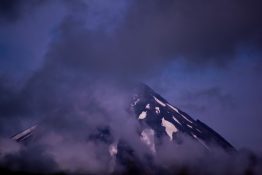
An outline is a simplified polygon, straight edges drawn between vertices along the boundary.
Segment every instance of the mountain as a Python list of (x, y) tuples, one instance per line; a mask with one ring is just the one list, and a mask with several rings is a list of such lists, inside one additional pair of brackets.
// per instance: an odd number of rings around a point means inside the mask
[[(145, 84), (140, 84), (135, 90), (131, 98), (130, 106), (128, 108), (127, 112), (139, 121), (140, 127), (138, 134), (141, 140), (148, 148), (152, 155), (147, 155), (147, 163), (142, 166), (147, 168), (147, 172), (150, 170), (155, 170), (152, 162), (152, 158), (158, 150), (158, 146), (163, 138), (167, 138), (171, 141), (179, 144), (183, 144), (183, 140), (181, 140), (180, 135), (185, 135), (191, 138), (208, 150), (214, 145), (228, 151), (235, 151), (235, 149), (232, 145), (216, 132), (199, 120), (195, 120), (186, 113), (174, 106)], [(117, 164), (127, 167), (134, 173), (138, 173), (134, 170), (140, 169), (141, 162), (129, 144), (123, 139), (114, 140), (109, 127), (107, 126), (98, 129), (93, 133), (87, 136), (89, 141), (102, 142), (108, 144), (108, 153), (112, 159), (110, 165), (112, 166), (111, 171), (118, 169)], [(26, 143), (31, 141), (31, 139), (39, 134), (38, 129), (41, 123), (33, 126), (13, 136), (12, 139), (20, 143)]]
[(197, 141), (207, 149), (209, 149), (209, 145), (215, 145), (221, 147), (226, 150), (236, 150), (232, 145), (216, 132), (205, 124), (199, 120), (195, 120), (186, 113), (176, 107), (172, 105), (166, 100), (146, 85), (142, 84), (138, 89), (136, 94), (133, 98), (132, 102), (131, 107), (134, 111), (136, 115), (138, 120), (142, 123), (144, 123), (149, 126), (152, 130), (146, 132), (154, 133), (157, 138), (167, 135), (171, 141), (176, 140), (175, 138), (178, 133), (182, 133), (189, 136), (193, 139)]

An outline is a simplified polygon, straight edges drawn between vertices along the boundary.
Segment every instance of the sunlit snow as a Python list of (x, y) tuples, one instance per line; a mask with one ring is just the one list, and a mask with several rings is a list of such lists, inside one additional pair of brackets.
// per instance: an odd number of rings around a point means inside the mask
[(167, 104), (170, 108), (174, 110), (178, 113), (179, 113), (178, 109), (169, 104)]
[(193, 123), (193, 122), (183, 115), (184, 114), (179, 113), (184, 119), (191, 123)]
[(177, 123), (181, 125), (181, 124), (173, 115), (173, 118)]
[(160, 108), (159, 107), (155, 107), (156, 113), (159, 114), (160, 114)]
[(154, 97), (155, 101), (161, 105), (164, 106), (165, 106), (167, 105), (158, 99), (159, 98)]
[(176, 133), (178, 130), (172, 123), (168, 121), (163, 118), (162, 119), (162, 126), (165, 127), (165, 130), (168, 135), (170, 138), (170, 140), (173, 140), (173, 133)]
[(187, 124), (188, 127), (193, 128), (192, 126)]
[(147, 104), (145, 108), (148, 109), (150, 109), (150, 104)]
[(143, 111), (139, 116), (138, 119), (143, 120), (141, 119), (145, 119), (147, 115), (147, 111)]

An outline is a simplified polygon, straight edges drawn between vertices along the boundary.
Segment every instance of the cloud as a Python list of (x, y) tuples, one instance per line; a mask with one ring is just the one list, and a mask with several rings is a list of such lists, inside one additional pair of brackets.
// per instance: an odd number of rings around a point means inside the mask
[(120, 28), (120, 32), (126, 41), (130, 41), (131, 45), (135, 45), (143, 51), (150, 54), (166, 58), (180, 56), (196, 64), (204, 64), (210, 62), (221, 64), (227, 62), (241, 45), (247, 44), (251, 47), (254, 46), (260, 48), (261, 46), (260, 30), (262, 26), (260, 19), (261, 13), (258, 7), (262, 3), (259, 1), (237, 1), (233, 0), (229, 1), (215, 1), (217, 0), (207, 1), (204, 0), (197, 3), (192, 1), (161, 1), (155, 0), (153, 1), (135, 1), (134, 6), (131, 7), (129, 12), (125, 21), (124, 29)]
[(134, 1), (122, 3), (124, 5), (119, 6), (117, 0), (112, 5), (104, 2), (98, 3), (91, 1), (78, 1), (82, 3), (67, 3), (68, 15), (59, 26), (57, 30), (57, 35), (49, 47), (50, 49), (47, 53), (47, 63), (51, 60), (57, 64), (63, 64), (70, 68), (99, 72), (104, 72), (117, 75), (122, 73), (127, 74), (135, 74), (139, 72), (143, 74), (146, 71), (152, 71), (167, 62), (178, 57), (185, 59), (189, 63), (195, 65), (206, 65), (210, 64), (223, 65), (230, 60), (235, 59), (235, 55), (242, 46), (254, 47), (259, 49), (261, 45), (259, 34), (261, 28), (259, 5), (259, 1), (226, 1), (222, 2), (214, 1), (203, 1), (196, 3), (189, 1), (155, 1)]
[(5, 155), (1, 161), (1, 166), (7, 167), (14, 171), (24, 171), (29, 173), (33, 172), (36, 173), (42, 172), (42, 173), (46, 172), (47, 173), (54, 172), (56, 169), (56, 165), (52, 158), (49, 157), (39, 145), (37, 147), (33, 148), (34, 147), (27, 148), (18, 152), (18, 153), (9, 154)]
[[(44, 4), (45, 2), (38, 0), (32, 1), (34, 0), (29, 0), (24, 2), (17, 0), (10, 1), (6, 0), (2, 0), (0, 3), (0, 22), (16, 22), (20, 20), (20, 19), (24, 17), (24, 15), (38, 8), (39, 6)], [(48, 2), (50, 2), (49, 0)]]
[(20, 4), (20, 2), (18, 1), (12, 1), (4, 0), (0, 2), (0, 13), (2, 17), (7, 18), (15, 18), (18, 14), (17, 9)]
[[(15, 26), (16, 30), (19, 30), (20, 35), (28, 36), (36, 31), (42, 31), (33, 36), (38, 38), (37, 42), (33, 39), (32, 43), (44, 43), (38, 45), (30, 44), (24, 46), (28, 53), (24, 53), (26, 58), (30, 53), (33, 58), (23, 63), (23, 69), (20, 71), (37, 70), (43, 66), (58, 64), (58, 66), (64, 65), (68, 68), (73, 68), (81, 70), (115, 76), (121, 75), (129, 78), (137, 74), (141, 76), (148, 72), (153, 72), (172, 60), (179, 58), (194, 66), (205, 65), (224, 65), (234, 59), (236, 59), (236, 53), (243, 48), (253, 48), (260, 51), (261, 45), (261, 38), (259, 34), (262, 27), (260, 18), (261, 14), (259, 7), (261, 2), (257, 0), (248, 1), (244, 0), (238, 1), (235, 0), (219, 2), (215, 0), (209, 1), (202, 0), (197, 3), (189, 1), (162, 1), (158, 0), (148, 1), (139, 1), (135, 0), (127, 1), (114, 0), (111, 4), (103, 0), (97, 1), (90, 0), (73, 2), (67, 1), (48, 1), (43, 3), (42, 1), (29, 1), (25, 2), (15, 1), (10, 2), (2, 1), (3, 14), (18, 14), (16, 23), (20, 22), (24, 24), (26, 18), (32, 20), (27, 11), (40, 15), (41, 18), (35, 18), (39, 24), (43, 23), (44, 25), (40, 27), (29, 27), (26, 31), (22, 30)], [(8, 55), (8, 61), (11, 57), (12, 62), (19, 62), (18, 55)], [(60, 17), (56, 20), (52, 20), (48, 15), (44, 15), (48, 11), (53, 16)], [(7, 61), (2, 67), (11, 67), (14, 65)], [(31, 6), (30, 10), (26, 10), (23, 6)], [(55, 32), (50, 36), (50, 30)], [(49, 35), (49, 41), (45, 40)], [(34, 20), (30, 23), (37, 23)]]
[[(246, 45), (259, 50), (261, 46), (260, 32), (262, 27), (260, 18), (261, 14), (259, 1), (232, 0), (228, 1), (202, 0), (198, 3), (189, 0), (185, 1), (140, 0), (124, 1), (116, 0), (111, 3), (104, 1), (60, 1), (56, 3), (46, 2), (43, 6), (40, 2), (1, 1), (1, 22), (5, 27), (4, 33), (8, 34), (7, 40), (14, 45), (23, 46), (22, 52), (9, 54), (1, 66), (6, 69), (2, 74), (8, 73), (20, 75), (25, 69), (17, 69), (13, 65), (25, 66), (30, 72), (22, 86), (16, 89), (17, 82), (8, 78), (1, 81), (0, 88), (0, 134), (6, 136), (10, 133), (14, 133), (38, 121), (44, 121), (43, 129), (47, 135), (37, 140), (37, 145), (23, 149), (19, 152), (5, 157), (3, 165), (25, 167), (34, 171), (41, 171), (49, 166), (53, 170), (60, 168), (72, 171), (81, 170), (88, 171), (93, 167), (92, 171), (103, 170), (105, 161), (103, 157), (106, 149), (103, 143), (94, 144), (85, 142), (87, 135), (93, 133), (96, 128), (106, 126), (110, 128), (115, 138), (124, 138), (139, 155), (144, 155), (145, 149), (140, 143), (137, 135), (138, 123), (125, 112), (129, 102), (129, 96), (133, 82), (148, 78), (148, 72), (153, 73), (163, 70), (170, 61), (182, 60), (187, 64), (193, 65), (198, 70), (203, 70), (203, 65), (211, 68), (227, 64), (231, 65), (239, 49)], [(198, 76), (195, 80), (191, 77), (189, 85), (193, 88), (189, 92), (194, 100), (206, 98), (208, 102), (212, 101), (216, 104), (227, 103), (232, 97), (230, 93), (224, 92), (220, 86), (215, 86), (196, 89), (195, 86), (199, 86)], [(205, 159), (190, 147), (195, 143), (189, 143), (188, 147), (181, 148), (177, 146), (181, 153), (164, 144), (162, 158), (163, 162), (177, 159), (176, 154), (181, 158), (187, 155), (188, 148), (193, 155), (189, 168), (194, 169), (202, 168), (197, 160)], [(25, 50), (29, 50), (30, 60), (20, 56)], [(32, 162), (37, 160), (37, 166), (31, 167)], [(186, 70), (188, 76), (192, 76), (192, 71)], [(156, 84), (165, 82), (154, 79)], [(73, 163), (69, 163), (72, 158), (78, 160)], [(24, 10), (29, 8), (32, 15)], [(166, 85), (172, 80), (165, 79)], [(239, 77), (233, 73), (232, 79)], [(223, 168), (229, 169), (224, 165), (218, 164)], [(175, 86), (169, 86), (173, 92)], [(221, 163), (225, 158), (218, 158)], [(167, 150), (171, 154), (163, 153)], [(90, 156), (83, 156), (83, 152)], [(42, 157), (35, 157), (38, 153)], [(58, 17), (53, 22), (53, 17)], [(14, 40), (9, 40), (12, 35)], [(28, 157), (24, 163), (24, 157)], [(214, 158), (214, 164), (218, 161)], [(11, 50), (15, 48), (12, 44)], [(60, 144), (64, 146), (61, 150)], [(225, 66), (223, 70), (228, 70)]]

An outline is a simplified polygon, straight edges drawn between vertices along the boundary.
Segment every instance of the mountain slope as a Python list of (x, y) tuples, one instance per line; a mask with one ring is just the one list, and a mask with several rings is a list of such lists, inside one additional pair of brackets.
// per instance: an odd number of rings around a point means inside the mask
[(143, 84), (138, 88), (137, 93), (134, 97), (131, 105), (131, 109), (134, 110), (138, 120), (147, 125), (155, 131), (156, 137), (160, 137), (164, 135), (168, 136), (170, 140), (175, 140), (177, 133), (183, 133), (198, 141), (200, 143), (206, 148), (209, 149), (209, 145), (212, 144), (223, 148), (227, 150), (234, 150), (234, 147), (221, 136), (205, 124), (199, 120), (195, 120), (187, 114), (181, 110), (175, 107), (146, 85)]

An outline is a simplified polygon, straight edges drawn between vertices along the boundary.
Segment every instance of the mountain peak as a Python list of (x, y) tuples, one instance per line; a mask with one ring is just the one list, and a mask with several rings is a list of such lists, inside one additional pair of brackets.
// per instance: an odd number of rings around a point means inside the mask
[(131, 107), (134, 111), (137, 117), (137, 119), (144, 123), (154, 130), (157, 131), (156, 134), (159, 138), (163, 135), (167, 135), (170, 139), (170, 140), (174, 140), (174, 136), (179, 133), (182, 133), (189, 136), (200, 143), (206, 148), (209, 149), (209, 145), (215, 145), (227, 150), (236, 150), (232, 145), (216, 132), (205, 124), (199, 120), (195, 120), (186, 113), (171, 104), (152, 89), (148, 86), (144, 84), (140, 84), (136, 94), (133, 98), (133, 102), (131, 103)]

